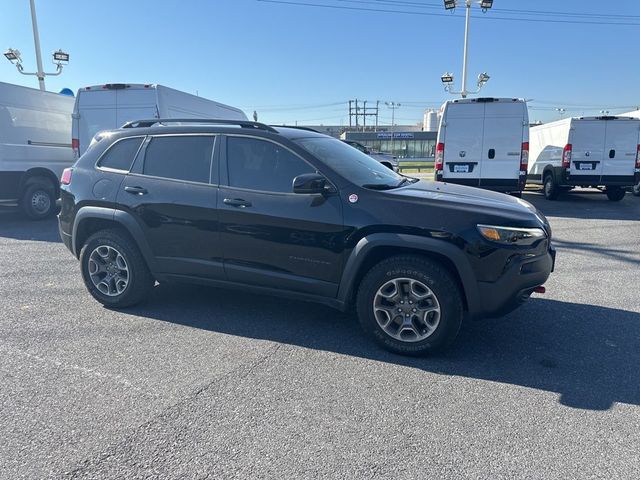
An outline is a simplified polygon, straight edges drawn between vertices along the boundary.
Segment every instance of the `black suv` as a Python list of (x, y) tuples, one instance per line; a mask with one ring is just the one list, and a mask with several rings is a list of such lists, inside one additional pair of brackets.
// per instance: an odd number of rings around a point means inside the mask
[(96, 300), (109, 307), (128, 307), (144, 300), (156, 282), (186, 281), (279, 295), (323, 303), (344, 310), (355, 305), (363, 329), (388, 350), (406, 354), (419, 354), (443, 348), (455, 339), (464, 318), (499, 316), (516, 307), (547, 280), (555, 262), (549, 225), (544, 216), (527, 202), (502, 194), (462, 186), (422, 181), (399, 175), (363, 153), (332, 137), (302, 129), (267, 126), (259, 123), (212, 120), (150, 120), (129, 123), (117, 130), (99, 134), (85, 154), (63, 174), (59, 226), (63, 242), (80, 261), (84, 283)]

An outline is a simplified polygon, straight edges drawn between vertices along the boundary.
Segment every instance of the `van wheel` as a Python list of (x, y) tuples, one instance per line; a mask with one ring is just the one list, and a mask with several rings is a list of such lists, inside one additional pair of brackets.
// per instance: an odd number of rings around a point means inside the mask
[(523, 191), (517, 191), (515, 192), (511, 192), (510, 195), (517, 198), (522, 198)]
[(21, 197), (20, 202), (21, 209), (27, 217), (33, 220), (42, 220), (50, 217), (54, 215), (56, 211), (56, 203), (55, 188), (51, 181), (45, 178), (28, 180)]
[(128, 236), (117, 230), (103, 230), (92, 235), (82, 248), (80, 255), (81, 272), (85, 285), (92, 296), (99, 302), (108, 307), (121, 308), (132, 306), (141, 302), (147, 298), (154, 284), (154, 280), (141, 253), (135, 244)]
[(547, 174), (544, 178), (544, 182), (543, 187), (544, 195), (547, 200), (556, 200), (559, 194), (559, 190), (555, 182), (552, 174)]
[(463, 317), (463, 299), (457, 284), (447, 269), (437, 262), (418, 256), (407, 255), (391, 257), (374, 266), (366, 275), (359, 286), (357, 297), (357, 310), (360, 323), (365, 332), (384, 348), (392, 352), (407, 355), (422, 355), (442, 350), (451, 344), (456, 337), (461, 326)]
[(607, 187), (606, 191), (605, 192), (609, 200), (614, 201), (621, 201), (624, 197), (626, 193), (626, 192), (623, 188), (617, 187)]
[(633, 186), (632, 189), (632, 194), (635, 196), (640, 197), (640, 181), (639, 183)]

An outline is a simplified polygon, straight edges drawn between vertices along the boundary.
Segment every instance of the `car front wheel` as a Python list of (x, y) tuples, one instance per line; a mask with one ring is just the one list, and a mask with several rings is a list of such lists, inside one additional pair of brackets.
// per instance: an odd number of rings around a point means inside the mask
[(439, 263), (423, 257), (410, 255), (388, 258), (372, 268), (366, 275), (360, 285), (357, 297), (357, 308), (359, 320), (364, 331), (386, 350), (406, 355), (422, 355), (442, 350), (451, 344), (457, 335), (462, 323), (463, 315), (463, 299), (457, 284), (447, 269)]
[(145, 300), (154, 284), (153, 278), (140, 251), (131, 239), (125, 234), (117, 230), (104, 230), (96, 233), (89, 238), (83, 247), (80, 254), (80, 260), (83, 279), (88, 290), (95, 299), (107, 307), (120, 308), (132, 306)]

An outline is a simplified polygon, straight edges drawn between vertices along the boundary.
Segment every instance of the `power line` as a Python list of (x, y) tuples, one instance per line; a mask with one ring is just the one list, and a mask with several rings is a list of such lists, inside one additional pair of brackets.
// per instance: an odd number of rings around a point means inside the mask
[[(324, 8), (355, 11), (362, 11), (382, 13), (404, 14), (426, 16), (449, 17), (458, 17), (458, 15), (445, 13), (431, 13), (416, 11), (376, 8), (371, 8), (350, 6), (321, 4), (306, 2), (299, 2), (284, 0), (256, 0), (265, 3), (279, 4), (295, 6), (303, 6), (317, 8)], [(483, 18), (488, 20), (511, 21), (538, 23), (572, 24), (591, 25), (640, 26), (640, 22), (604, 21), (575, 20), (569, 19), (535, 18), (510, 17), (475, 15), (476, 18)], [(593, 18), (603, 18), (607, 15), (597, 15), (595, 13)], [(620, 18), (635, 18), (634, 16), (623, 16)], [(375, 3), (369, 3), (368, 4), (375, 5)]]

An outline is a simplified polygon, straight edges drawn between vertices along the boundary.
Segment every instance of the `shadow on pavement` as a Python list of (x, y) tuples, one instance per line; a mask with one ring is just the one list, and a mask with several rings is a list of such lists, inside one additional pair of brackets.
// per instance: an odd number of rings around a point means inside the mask
[(612, 202), (602, 193), (596, 190), (581, 190), (561, 195), (557, 200), (551, 201), (545, 199), (541, 192), (525, 191), (522, 198), (536, 206), (545, 216), (584, 219), (627, 220), (640, 220), (640, 198), (628, 193), (621, 202)]
[(0, 211), (0, 237), (10, 238), (20, 240), (27, 240), (51, 242), (61, 242), (58, 230), (57, 219), (54, 217), (46, 220), (38, 221), (33, 221), (26, 218), (21, 212), (16, 209), (1, 208)]
[(318, 305), (196, 286), (173, 284), (157, 286), (150, 303), (125, 311), (132, 314), (225, 334), (272, 341), (395, 364), (444, 375), (453, 375), (510, 384), (557, 393), (562, 404), (576, 408), (598, 410), (609, 409), (615, 401), (640, 406), (640, 314), (628, 311), (542, 299), (532, 299), (517, 311), (500, 319), (468, 323), (451, 349), (441, 355), (424, 358), (407, 358), (383, 351), (364, 336), (354, 315), (345, 314)]

